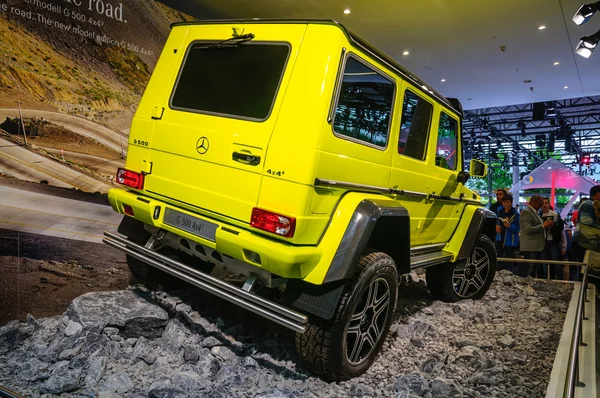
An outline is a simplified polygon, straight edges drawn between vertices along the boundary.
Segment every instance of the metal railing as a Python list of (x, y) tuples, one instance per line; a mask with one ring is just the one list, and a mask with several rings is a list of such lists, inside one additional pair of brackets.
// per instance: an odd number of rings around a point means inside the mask
[(551, 264), (572, 265), (584, 267), (583, 276), (581, 280), (581, 288), (578, 299), (575, 317), (575, 322), (573, 326), (573, 333), (571, 339), (567, 372), (566, 374), (563, 393), (563, 398), (574, 398), (576, 387), (585, 387), (586, 385), (579, 380), (579, 347), (588, 345), (582, 341), (582, 322), (589, 319), (585, 317), (585, 303), (588, 302), (587, 295), (589, 260), (590, 252), (587, 251), (583, 262), (552, 260), (544, 260), (517, 258), (498, 258), (497, 262), (504, 262), (538, 264), (548, 264), (547, 275), (550, 279), (550, 272), (549, 268)]
[(571, 343), (567, 373), (565, 380), (565, 385), (563, 393), (563, 398), (572, 398), (575, 394), (575, 387), (585, 387), (585, 384), (579, 380), (579, 347), (588, 345), (582, 341), (582, 324), (583, 320), (588, 320), (585, 317), (585, 303), (587, 301), (588, 266), (586, 266), (584, 271), (577, 305), (576, 316)]

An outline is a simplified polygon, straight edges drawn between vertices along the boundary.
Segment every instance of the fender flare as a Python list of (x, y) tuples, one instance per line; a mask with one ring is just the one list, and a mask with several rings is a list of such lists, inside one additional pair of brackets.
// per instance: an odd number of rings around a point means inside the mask
[[(474, 211), (463, 239), (460, 245), (456, 255), (455, 261), (461, 260), (466, 258), (471, 254), (479, 236), (483, 234), (487, 235), (493, 242), (495, 239), (495, 230), (497, 215), (490, 210), (485, 208), (476, 208)], [(455, 239), (454, 235), (451, 241)], [(456, 231), (460, 230), (459, 226)]]
[(407, 209), (394, 200), (383, 199), (363, 199), (357, 206), (343, 235), (323, 281), (325, 283), (346, 279), (351, 277), (360, 258), (368, 247), (385, 252), (395, 261), (399, 274), (410, 272), (410, 219)]

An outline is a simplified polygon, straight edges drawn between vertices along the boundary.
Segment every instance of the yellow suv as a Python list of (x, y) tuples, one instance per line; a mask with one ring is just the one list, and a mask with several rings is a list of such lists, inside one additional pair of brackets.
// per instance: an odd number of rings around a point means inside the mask
[[(479, 196), (464, 186), (468, 176), (485, 177), (486, 165), (472, 159), (469, 173), (463, 170), (461, 131), (462, 108), (457, 100), (444, 98), (424, 82), (335, 21), (233, 20), (177, 23), (173, 27), (131, 125), (126, 168), (118, 170), (117, 179), (125, 188), (109, 190), (108, 198), (115, 211), (125, 215), (117, 234), (106, 232), (105, 243), (125, 251), (133, 277), (150, 286), (165, 285), (169, 275), (206, 290), (295, 331), (298, 354), (308, 369), (326, 380), (339, 381), (360, 375), (372, 365), (387, 335), (396, 305), (399, 278), (414, 269), (426, 268), (427, 283), (434, 298), (449, 301), (483, 297), (495, 274), (496, 254), (491, 239), (495, 233), (495, 215), (481, 207)], [(219, 278), (225, 270), (247, 276), (244, 283), (235, 284)]]

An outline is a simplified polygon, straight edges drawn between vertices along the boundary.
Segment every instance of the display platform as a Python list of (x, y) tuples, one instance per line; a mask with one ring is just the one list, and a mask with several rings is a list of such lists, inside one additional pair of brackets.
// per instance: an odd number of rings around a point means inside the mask
[(0, 384), (29, 397), (47, 396), (198, 397), (426, 397), (545, 397), (573, 290), (573, 284), (520, 278), (506, 271), (499, 271), (487, 295), (479, 301), (468, 300), (452, 304), (432, 300), (423, 281), (414, 273), (410, 282), (402, 288), (396, 318), (382, 352), (370, 370), (362, 376), (343, 383), (327, 383), (312, 376), (299, 366), (294, 349), (294, 334), (276, 325), (200, 291), (189, 289), (169, 293), (148, 291), (140, 288), (121, 291), (88, 293), (75, 299), (62, 316), (36, 319), (29, 316), (26, 323), (10, 322), (0, 329)]

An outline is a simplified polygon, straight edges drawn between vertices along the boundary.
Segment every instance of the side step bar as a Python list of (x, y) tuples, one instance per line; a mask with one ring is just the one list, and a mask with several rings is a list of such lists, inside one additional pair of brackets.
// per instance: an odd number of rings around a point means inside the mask
[(181, 263), (110, 232), (105, 231), (103, 242), (108, 245), (118, 249), (160, 270), (168, 273), (184, 281), (264, 317), (296, 332), (303, 333), (307, 330), (307, 316), (296, 312), (285, 307), (256, 295)]
[(432, 266), (450, 261), (452, 259), (453, 255), (449, 253), (441, 251), (437, 251), (435, 252), (428, 252), (421, 254), (415, 254), (411, 255), (411, 270), (429, 267)]

